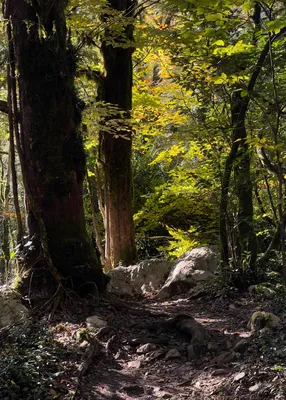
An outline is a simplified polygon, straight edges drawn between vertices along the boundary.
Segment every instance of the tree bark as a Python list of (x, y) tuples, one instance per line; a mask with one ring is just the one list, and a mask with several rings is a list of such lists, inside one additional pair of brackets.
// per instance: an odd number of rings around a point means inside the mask
[(11, 150), (9, 146), (9, 150), (7, 164), (7, 170), (3, 202), (3, 234), (2, 249), (5, 261), (5, 271), (7, 276), (8, 267), (8, 263), (10, 259), (10, 255), (9, 234), (9, 228), (10, 218), (9, 214), (10, 214), (9, 208), (10, 186), (11, 164)]
[[(265, 45), (257, 61), (250, 78), (247, 88), (248, 95), (241, 98), (241, 90), (238, 89), (234, 94), (232, 100), (231, 110), (232, 118), (232, 145), (228, 157), (226, 158), (221, 187), (220, 216), (220, 239), (222, 264), (226, 271), (229, 266), (230, 256), (228, 234), (228, 221), (227, 216), (228, 198), (231, 174), (233, 170), (235, 161), (238, 157), (238, 152), (241, 145), (241, 151), (240, 160), (238, 165), (239, 181), (237, 186), (237, 190), (239, 205), (238, 226), (242, 221), (242, 225), (238, 227), (239, 231), (240, 241), (243, 240), (243, 247), (238, 249), (238, 255), (240, 259), (241, 252), (247, 252), (251, 250), (252, 254), (249, 260), (250, 265), (254, 266), (257, 255), (257, 249), (256, 238), (254, 239), (254, 234), (252, 218), (253, 211), (252, 198), (252, 191), (249, 173), (250, 163), (246, 138), (245, 120), (251, 95), (261, 71), (265, 60), (269, 53), (270, 45), (286, 33), (286, 28), (282, 28), (278, 33), (273, 35)], [(246, 233), (248, 228), (250, 228), (250, 232)]]
[[(125, 20), (123, 32), (118, 36), (117, 32), (112, 32), (112, 24), (118, 23), (118, 14), (112, 22), (111, 27), (106, 29), (102, 45), (102, 51), (106, 74), (102, 84), (100, 100), (117, 107), (113, 114), (106, 119), (106, 124), (116, 120), (116, 128), (114, 132), (102, 129), (100, 136), (100, 151), (105, 179), (105, 226), (106, 236), (105, 240), (106, 258), (105, 269), (115, 266), (120, 262), (126, 265), (132, 263), (136, 257), (132, 202), (133, 197), (132, 188), (131, 156), (132, 146), (132, 130), (129, 122), (132, 105), (132, 73), (133, 31), (132, 21)], [(108, 2), (110, 9), (122, 13), (123, 18), (132, 18), (135, 5), (134, 0), (112, 0)]]
[(67, 30), (65, 20), (65, 0), (49, 1), (44, 2), (19, 0), (7, 0), (4, 7), (4, 16), (12, 21), (13, 41), (18, 72), (19, 96), (21, 123), (21, 135), (19, 139), (19, 150), (21, 154), (23, 179), (28, 200), (28, 221), (30, 237), (40, 240), (45, 231), (48, 248), (42, 251), (49, 252), (53, 264), (68, 286), (79, 289), (92, 281), (101, 290), (105, 284), (105, 278), (100, 264), (87, 237), (83, 205), (83, 181), (85, 173), (85, 157), (79, 127), (81, 120), (81, 104), (75, 93), (74, 82), (76, 63), (73, 49), (67, 39)]
[(238, 201), (238, 211), (237, 220), (239, 240), (239, 244), (237, 250), (237, 254), (239, 262), (239, 266), (242, 280), (247, 274), (256, 276), (257, 241), (254, 227), (253, 214), (253, 191), (250, 167), (251, 167), (251, 155), (247, 139), (246, 126), (245, 128), (246, 109), (243, 98), (241, 98), (241, 93), (239, 91), (234, 93), (233, 97), (232, 114), (232, 120), (234, 135), (239, 142), (239, 148), (236, 156), (235, 173), (235, 182)]

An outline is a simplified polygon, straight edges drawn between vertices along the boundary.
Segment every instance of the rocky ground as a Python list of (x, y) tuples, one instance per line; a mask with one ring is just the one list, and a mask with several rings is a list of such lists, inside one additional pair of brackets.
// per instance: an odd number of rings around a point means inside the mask
[[(58, 399), (97, 400), (162, 399), (280, 399), (286, 399), (286, 323), (285, 300), (267, 301), (233, 292), (218, 294), (202, 292), (194, 296), (179, 296), (168, 301), (159, 301), (152, 299), (129, 302), (108, 296), (92, 302), (70, 300), (60, 313), (43, 318), (36, 315), (28, 326), (5, 328), (0, 331), (0, 400)], [(199, 354), (187, 354), (192, 339), (188, 333), (177, 329), (178, 325), (169, 323), (179, 316), (191, 316), (207, 330), (207, 343)], [(264, 328), (251, 332), (247, 327), (250, 316), (257, 310), (272, 312), (281, 317), (277, 328)], [(94, 329), (91, 324), (86, 325), (86, 317), (96, 315), (101, 318), (102, 325), (101, 329)]]

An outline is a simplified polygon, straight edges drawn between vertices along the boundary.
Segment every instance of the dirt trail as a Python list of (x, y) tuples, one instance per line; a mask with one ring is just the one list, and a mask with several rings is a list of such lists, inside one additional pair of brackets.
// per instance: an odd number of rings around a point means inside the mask
[[(279, 359), (274, 355), (271, 340), (275, 340), (277, 333), (266, 332), (264, 337), (251, 337), (244, 346), (242, 338), (248, 338), (247, 322), (252, 313), (258, 308), (270, 311), (270, 304), (259, 305), (249, 298), (230, 299), (221, 295), (219, 298), (206, 297), (197, 300), (180, 298), (166, 302), (148, 301), (131, 305), (128, 309), (117, 309), (110, 305), (110, 309), (102, 308), (101, 313), (107, 320), (112, 330), (106, 351), (95, 356), (87, 374), (81, 379), (77, 399), (119, 400), (140, 399), (174, 399), (286, 399), (286, 391), (284, 365), (286, 358), (283, 354)], [(188, 361), (187, 349), (190, 339), (177, 332), (165, 330), (154, 332), (149, 328), (171, 317), (179, 314), (191, 315), (208, 329), (211, 337), (207, 354), (194, 361)], [(138, 348), (145, 343), (154, 343), (157, 348), (148, 354), (138, 354)], [(180, 354), (179, 358), (166, 360), (166, 355), (170, 349), (177, 349)], [(285, 331), (281, 327), (279, 347), (286, 349), (285, 337), (281, 333)], [(242, 344), (238, 351), (234, 346), (242, 339)], [(263, 356), (261, 347), (265, 346), (265, 341), (270, 347), (265, 349)]]
[[(90, 302), (75, 299), (50, 321), (45, 317), (37, 318), (27, 327), (0, 332), (0, 400), (44, 400), (48, 399), (73, 400), (126, 400), (169, 399), (173, 400), (194, 399), (229, 399), (233, 400), (254, 399), (286, 400), (286, 326), (285, 299), (274, 302), (255, 300), (249, 296), (244, 297), (236, 293), (205, 295), (199, 298), (180, 297), (164, 302), (154, 300), (127, 302), (110, 297)], [(209, 334), (206, 351), (194, 359), (188, 359), (188, 348), (191, 338), (165, 323), (178, 315), (191, 316), (206, 328)], [(265, 329), (251, 336), (247, 328), (249, 318), (257, 309), (278, 314), (282, 322), (276, 330)], [(86, 327), (86, 316), (98, 315), (107, 322), (107, 327), (100, 330), (95, 338)]]

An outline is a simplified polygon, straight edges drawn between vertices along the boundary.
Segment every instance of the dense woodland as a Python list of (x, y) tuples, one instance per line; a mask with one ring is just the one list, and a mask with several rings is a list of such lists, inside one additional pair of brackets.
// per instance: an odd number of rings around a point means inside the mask
[(91, 280), (101, 289), (106, 285), (102, 267), (107, 271), (119, 264), (130, 265), (139, 259), (157, 256), (175, 257), (196, 246), (214, 244), (220, 245), (222, 270), (225, 280), (242, 289), (265, 276), (270, 266), (280, 273), (286, 270), (285, 247), (285, 98), (284, 50), (285, 46), (285, 4), (281, 1), (155, 1), (136, 2), (115, 0), (110, 2), (86, 1), (29, 2), (3, 1), (1, 61), (1, 266), (4, 275), (9, 276), (9, 260), (17, 258), (24, 271), (47, 268), (47, 280), (80, 286)]
[[(0, 325), (1, 356), (0, 361), (0, 399), (151, 399), (159, 398), (184, 399), (285, 399), (286, 342), (285, 327), (286, 240), (286, 2), (274, 0), (3, 0), (0, 37), (0, 312), (8, 288), (14, 288), (32, 316), (26, 334), (16, 323)], [(163, 297), (142, 296), (133, 303), (107, 295), (105, 291), (112, 272), (151, 259), (168, 268), (195, 248), (217, 249), (219, 262), (215, 278), (207, 288), (187, 291), (184, 285), (175, 294), (190, 296), (160, 303)], [(114, 373), (121, 368), (128, 376), (130, 368), (136, 370), (128, 382)], [(254, 320), (250, 319), (247, 333), (245, 319), (254, 311)], [(150, 374), (153, 388), (142, 385)], [(160, 387), (165, 377), (169, 383), (165, 392)], [(86, 317), (95, 313), (97, 326)], [(83, 351), (85, 359), (79, 363)]]

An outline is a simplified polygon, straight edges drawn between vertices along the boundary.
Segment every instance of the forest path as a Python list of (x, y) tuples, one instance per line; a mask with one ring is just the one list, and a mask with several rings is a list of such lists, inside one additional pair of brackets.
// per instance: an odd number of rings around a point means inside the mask
[[(164, 302), (153, 300), (135, 303), (114, 302), (102, 304), (97, 311), (107, 320), (111, 330), (105, 343), (104, 350), (95, 355), (87, 373), (81, 378), (76, 396), (78, 400), (96, 399), (100, 400), (163, 399), (179, 400), (186, 399), (286, 399), (286, 376), (284, 370), (286, 359), (286, 342), (285, 329), (281, 327), (279, 334), (269, 332), (259, 337), (255, 336), (249, 338), (250, 334), (247, 328), (248, 319), (258, 308), (265, 311), (273, 311), (273, 307), (269, 302), (259, 303), (248, 296), (243, 298), (236, 295), (231, 297), (224, 295), (216, 296), (208, 295), (197, 299), (187, 298), (179, 298)], [(190, 315), (207, 328), (211, 336), (208, 353), (194, 361), (188, 361), (187, 352), (189, 338), (171, 330), (152, 330), (167, 318), (180, 314)], [(146, 354), (138, 354), (138, 348), (145, 343), (152, 343), (157, 348)], [(176, 359), (166, 359), (166, 353), (172, 349), (177, 349), (180, 353)], [(240, 349), (235, 348), (236, 343), (245, 338)]]
[[(110, 295), (99, 299), (83, 300), (72, 294), (68, 295), (62, 309), (49, 317), (48, 310), (34, 309), (30, 323), (23, 326), (14, 325), (0, 330), (0, 400), (140, 400), (163, 399), (179, 400), (188, 399), (229, 399), (233, 400), (254, 399), (286, 400), (286, 315), (285, 298), (264, 301), (234, 292), (217, 294), (213, 291), (200, 297), (180, 296), (164, 302), (159, 302), (155, 299), (127, 302)], [(178, 315), (191, 316), (209, 331), (208, 350), (193, 360), (188, 360), (188, 347), (191, 337), (176, 330), (180, 323), (170, 324)], [(246, 326), (250, 317), (257, 310), (272, 312), (280, 317), (280, 325), (275, 329), (263, 329), (251, 335)], [(107, 321), (108, 326), (92, 333), (86, 327), (86, 317), (96, 315)]]

